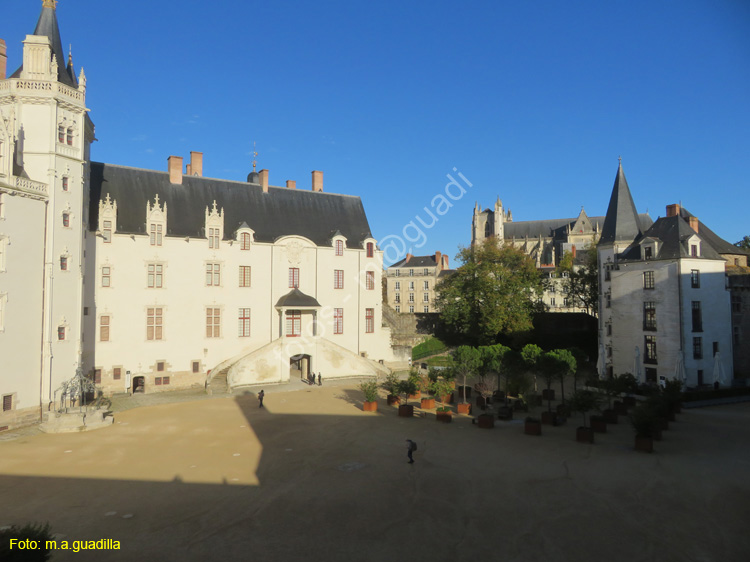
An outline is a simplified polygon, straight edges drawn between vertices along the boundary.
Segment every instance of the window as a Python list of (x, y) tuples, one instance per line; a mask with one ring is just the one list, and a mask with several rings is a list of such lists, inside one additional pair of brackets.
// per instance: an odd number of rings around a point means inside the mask
[(241, 246), (241, 250), (250, 250), (251, 241), (251, 237), (249, 233), (242, 233), (240, 238)]
[(425, 313), (429, 313), (429, 306), (424, 306), (423, 311)]
[(207, 263), (206, 266), (206, 286), (219, 286), (221, 278), (220, 269), (220, 264), (216, 263)]
[(366, 289), (369, 290), (374, 290), (375, 286), (375, 272), (373, 271), (367, 271), (366, 274)]
[(606, 353), (607, 357), (612, 357), (612, 347), (610, 344), (606, 349)]
[(423, 285), (423, 289), (425, 290), (429, 290), (429, 281), (424, 281)]
[(656, 336), (647, 335), (645, 338), (645, 348), (644, 363), (653, 364), (657, 364)]
[(611, 336), (612, 334), (612, 326), (611, 324), (607, 324), (606, 327), (606, 334), (607, 336)]
[(400, 275), (400, 270), (396, 269), (395, 272), (395, 274), (398, 278)]
[(147, 308), (147, 340), (163, 340), (163, 321), (162, 308), (155, 308)]
[[(605, 296), (605, 306), (606, 308), (610, 308), (611, 306), (611, 295), (610, 293), (606, 293)], [(553, 299), (552, 299), (553, 301), (555, 300)]]
[(563, 305), (564, 307), (568, 307), (569, 305), (569, 299), (568, 297), (564, 297)]
[(549, 293), (554, 294), (556, 293), (556, 286), (554, 285), (550, 285), (549, 289)]
[(299, 288), (299, 268), (289, 268), (289, 288)]
[(334, 308), (334, 334), (343, 334), (343, 308)]
[(395, 296), (395, 301), (396, 303), (400, 303), (401, 302), (400, 298), (400, 294), (398, 292)]
[(740, 294), (731, 294), (731, 300), (732, 312), (737, 313), (741, 313), (742, 309), (742, 299)]
[(409, 301), (410, 303), (414, 303), (415, 301), (414, 293), (410, 293), (409, 296)]
[(702, 342), (702, 337), (693, 337), (693, 359), (703, 359)]
[(652, 259), (653, 255), (653, 249), (651, 246), (647, 246), (645, 247), (644, 248), (644, 256), (645, 260)]
[(409, 289), (410, 291), (414, 291), (415, 287), (415, 283), (412, 281), (410, 282), (409, 283)]
[(343, 256), (343, 241), (338, 239), (335, 243), (335, 255), (338, 256)]
[(396, 281), (398, 282), (395, 282), (395, 291), (400, 291), (400, 281)]
[(653, 368), (646, 367), (645, 370), (645, 376), (646, 382), (655, 383), (657, 382), (657, 369)]
[(290, 310), (286, 312), (286, 337), (299, 337), (301, 334), (301, 311), (297, 310)]
[(702, 332), (702, 320), (701, 301), (692, 301), (692, 332)]
[(409, 313), (414, 313), (414, 306), (409, 306)]
[(64, 191), (68, 191), (69, 189), (69, 178), (66, 176), (65, 175), (62, 179), (62, 190)]
[(67, 271), (68, 267), (68, 258), (65, 256), (61, 256), (60, 259), (60, 269), (63, 271)]
[(62, 221), (63, 227), (69, 227), (70, 225), (70, 217), (69, 213), (63, 213), (62, 216)]
[(409, 276), (413, 276), (414, 274), (414, 269), (409, 269)]
[(239, 287), (251, 287), (251, 266), (239, 266)]
[(429, 301), (429, 293), (424, 293), (423, 296), (423, 301), (424, 303), (428, 303)]
[(192, 373), (199, 373), (200, 367), (200, 362), (198, 361), (193, 361), (191, 366), (192, 368)]
[(643, 283), (644, 289), (654, 289), (655, 285), (654, 278), (654, 271), (645, 271), (643, 274)]
[(161, 264), (149, 263), (147, 266), (147, 284), (148, 288), (163, 288), (163, 265)]
[(113, 380), (120, 380), (121, 378), (121, 373), (122, 369), (120, 367), (117, 367), (113, 368)]
[[(552, 306), (556, 306), (556, 298), (554, 297), (553, 296), (550, 300), (550, 305)], [(609, 307), (609, 299), (608, 302), (607, 307)]]
[(209, 249), (219, 249), (219, 234), (220, 228), (209, 228), (209, 237), (208, 235), (209, 243)]
[(397, 313), (400, 313), (400, 306), (396, 306), (395, 309)]
[(64, 326), (59, 326), (57, 330), (58, 337), (58, 341), (64, 341), (66, 338), (66, 327)]
[(250, 308), (240, 308), (238, 314), (238, 337), (250, 337)]
[(695, 269), (691, 270), (691, 288), (700, 288), (700, 271), (698, 270), (693, 270)]
[(158, 386), (162, 385), (162, 377), (155, 377), (155, 385)]
[(112, 221), (103, 221), (102, 236), (104, 243), (110, 243), (112, 234)]
[(2, 405), (2, 409), (4, 412), (7, 411), (11, 411), (13, 408), (13, 396), (14, 395), (11, 394), (7, 395), (3, 395)]
[(691, 251), (690, 256), (691, 254), (691, 257), (699, 257), (698, 246), (697, 244), (691, 244), (690, 247)]
[(5, 195), (4, 193), (0, 193), (0, 218), (3, 218), (4, 216), (4, 201)]
[(67, 140), (67, 145), (72, 145), (73, 143), (73, 129), (74, 128), (70, 127), (67, 129), (66, 142)]
[(428, 268), (424, 268), (423, 273), (423, 275), (427, 276), (428, 274), (429, 276), (429, 270)]
[(654, 331), (657, 329), (656, 320), (656, 309), (655, 302), (644, 302), (643, 309), (643, 329), (649, 331)]
[(157, 371), (162, 372), (165, 370), (165, 364), (163, 361), (159, 361), (158, 363), (157, 361)]
[(343, 289), (344, 287), (344, 274), (343, 270), (334, 270), (334, 289)]
[[(735, 346), (739, 346), (741, 337), (740, 326), (734, 326), (733, 329), (733, 342)], [(0, 329), (2, 325), (0, 321)]]
[(162, 233), (163, 233), (161, 224), (156, 224), (152, 223), (150, 226), (150, 245), (155, 246), (162, 246)]
[(101, 272), (101, 287), (111, 287), (111, 270), (109, 266), (103, 266)]
[(220, 308), (210, 307), (206, 309), (206, 338), (216, 338), (220, 337), (221, 312)]
[(61, 126), (58, 126), (58, 142), (60, 143), (64, 143), (65, 141), (65, 128), (63, 125), (59, 125)]
[(365, 321), (365, 333), (374, 333), (374, 308), (366, 308)]
[(563, 271), (562, 274), (562, 278), (568, 278), (569, 276), (569, 272), (567, 271)]
[(374, 245), (372, 242), (368, 242), (366, 246), (366, 254), (368, 258), (372, 258), (374, 254)]
[(101, 369), (95, 369), (94, 372), (93, 377), (95, 385), (96, 384), (101, 384)]
[(170, 383), (170, 377), (168, 376), (163, 376), (162, 379), (162, 384), (165, 385), (169, 385)]
[(605, 281), (610, 281), (611, 279), (611, 271), (608, 266), (605, 270)]
[(100, 341), (105, 342), (110, 341), (110, 315), (104, 315), (100, 317)]

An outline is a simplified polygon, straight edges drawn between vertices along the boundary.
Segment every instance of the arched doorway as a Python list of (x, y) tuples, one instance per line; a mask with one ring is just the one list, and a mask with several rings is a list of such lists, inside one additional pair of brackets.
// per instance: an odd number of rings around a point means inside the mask
[(295, 377), (299, 377), (302, 381), (310, 383), (312, 375), (312, 359), (310, 355), (306, 354), (301, 354), (290, 357), (290, 378)]
[(145, 393), (145, 376), (137, 376), (133, 378), (133, 393), (139, 392), (140, 393)]

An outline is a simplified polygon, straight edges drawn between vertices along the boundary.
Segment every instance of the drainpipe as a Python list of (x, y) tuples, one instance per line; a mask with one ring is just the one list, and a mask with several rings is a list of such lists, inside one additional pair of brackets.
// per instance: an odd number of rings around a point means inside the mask
[[(43, 249), (42, 292), (41, 336), (40, 341), (41, 348), (40, 359), (40, 392), (39, 396), (40, 418), (41, 423), (43, 420), (44, 409), (43, 402), (43, 383), (47, 369), (46, 366), (48, 362), (50, 366), (49, 370), (51, 374), (51, 342), (49, 338), (49, 329), (45, 330), (45, 326), (49, 327), (48, 315), (50, 306), (48, 302), (52, 284), (51, 271), (52, 264), (47, 261), (47, 243), (49, 199), (44, 201), (44, 236)], [(49, 360), (47, 358), (46, 350), (48, 350)]]

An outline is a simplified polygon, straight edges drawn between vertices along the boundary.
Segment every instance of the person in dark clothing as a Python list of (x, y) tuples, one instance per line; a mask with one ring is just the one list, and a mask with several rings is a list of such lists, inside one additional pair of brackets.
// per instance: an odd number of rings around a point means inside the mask
[(258, 394), (257, 396), (259, 401), (259, 408), (263, 408), (264, 390), (261, 390)]
[(321, 373), (318, 373), (317, 379), (318, 385), (318, 386), (322, 386), (322, 380)]
[(412, 440), (408, 439), (406, 439), (407, 449), (407, 455), (409, 459), (408, 463), (413, 464), (414, 462), (413, 457), (413, 453), (416, 449), (416, 445)]

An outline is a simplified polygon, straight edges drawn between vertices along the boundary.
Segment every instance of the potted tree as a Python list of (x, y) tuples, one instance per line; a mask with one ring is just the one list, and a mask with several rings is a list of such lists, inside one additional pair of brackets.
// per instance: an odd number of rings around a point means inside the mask
[(387, 393), (387, 405), (399, 405), (400, 402), (398, 386), (400, 380), (397, 374), (393, 373), (389, 373), (381, 384), (381, 386)]
[(408, 404), (409, 397), (417, 392), (417, 384), (415, 378), (410, 377), (405, 380), (399, 381), (398, 386), (398, 390), (399, 394), (403, 394), (405, 398), (404, 404), (399, 404), (398, 415), (401, 417), (413, 417), (414, 406)]
[[(454, 368), (455, 374), (463, 378), (463, 387), (466, 387), (467, 377), (473, 375), (479, 367), (481, 359), (480, 352), (475, 348), (468, 346), (460, 346), (453, 352)], [(459, 414), (469, 414), (471, 410), (471, 406), (466, 401), (465, 392), (462, 398), (462, 403), (457, 405), (457, 410)]]
[(631, 422), (635, 431), (635, 451), (653, 452), (653, 440), (660, 438), (660, 430), (658, 429), (656, 415), (651, 404), (643, 402), (635, 407), (630, 417)]
[(613, 377), (599, 381), (599, 387), (606, 397), (608, 407), (602, 411), (603, 417), (606, 423), (618, 424), (618, 412), (612, 408), (612, 404), (613, 398), (619, 396), (623, 389), (623, 384), (620, 377)]
[(542, 423), (550, 425), (555, 425), (558, 423), (557, 418), (551, 407), (551, 402), (554, 398), (554, 392), (550, 386), (557, 376), (557, 361), (554, 355), (549, 352), (541, 354), (537, 362), (537, 367), (547, 386), (543, 391), (542, 398), (548, 402), (548, 411), (542, 413)]
[(593, 391), (587, 390), (580, 390), (575, 392), (569, 401), (571, 410), (582, 414), (583, 418), (583, 426), (577, 427), (576, 438), (577, 442), (594, 443), (594, 433), (591, 427), (588, 427), (586, 423), (586, 414), (597, 407), (598, 401), (598, 397)]
[(554, 356), (556, 360), (556, 373), (561, 385), (561, 403), (565, 405), (564, 385), (565, 379), (576, 372), (577, 364), (574, 356), (568, 349), (556, 349), (551, 352)]
[(377, 410), (378, 387), (376, 381), (368, 381), (360, 383), (359, 387), (364, 396), (363, 410), (367, 412), (376, 412)]
[(675, 413), (676, 414), (681, 412), (682, 385), (682, 381), (676, 380), (667, 380), (662, 390), (662, 395), (667, 405), (668, 415), (669, 421), (676, 421)]
[(629, 408), (636, 406), (637, 401), (634, 395), (638, 390), (638, 382), (632, 374), (628, 373), (624, 373), (618, 377), (619, 380), (622, 387), (622, 392), (626, 393), (623, 399), (625, 406)]
[(421, 379), (419, 371), (416, 367), (412, 367), (409, 373), (408, 379), (414, 382), (414, 390), (408, 397), (408, 399), (415, 400), (420, 400), (421, 396)]
[(440, 400), (441, 406), (436, 409), (436, 419), (440, 422), (450, 423), (452, 420), (452, 412), (450, 408), (445, 405), (444, 397), (451, 395), (450, 394), (452, 387), (449, 381), (440, 378), (431, 384), (431, 389)]

